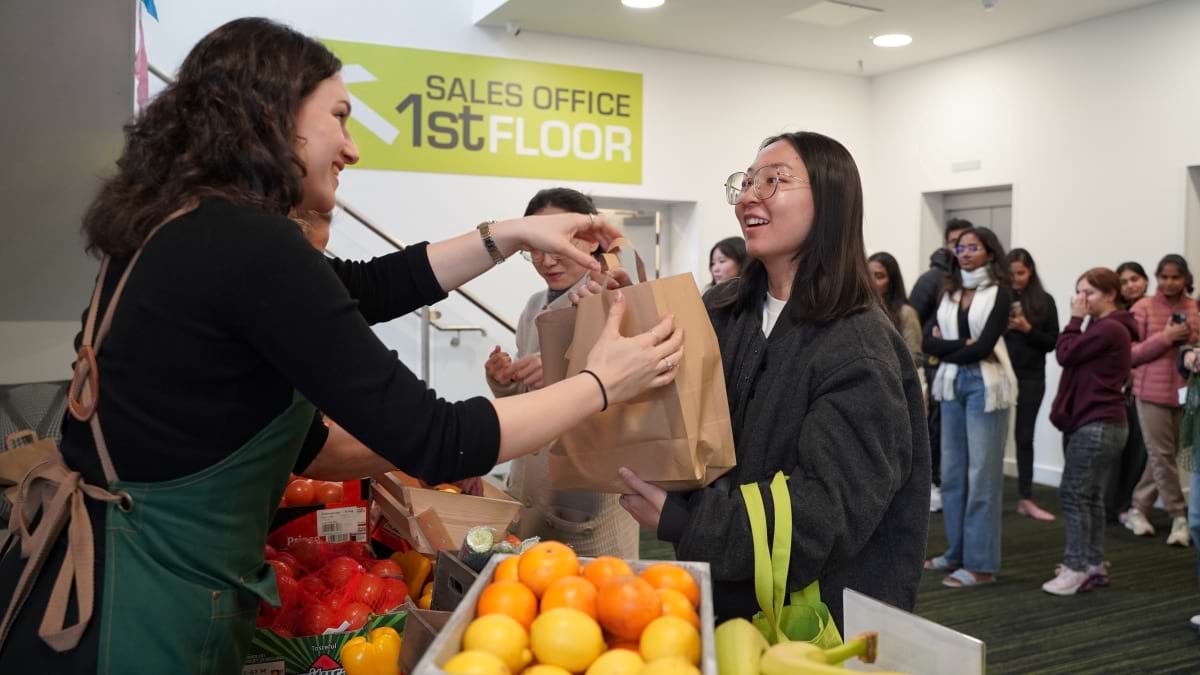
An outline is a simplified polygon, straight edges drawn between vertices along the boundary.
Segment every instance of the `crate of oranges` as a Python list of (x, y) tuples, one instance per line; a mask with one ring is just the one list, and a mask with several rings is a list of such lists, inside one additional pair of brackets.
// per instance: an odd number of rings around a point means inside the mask
[(581, 558), (562, 543), (547, 540), (518, 555), (494, 555), (414, 670), (412, 675), (573, 675), (717, 675), (713, 636), (712, 590), (708, 563), (625, 560), (613, 557)]

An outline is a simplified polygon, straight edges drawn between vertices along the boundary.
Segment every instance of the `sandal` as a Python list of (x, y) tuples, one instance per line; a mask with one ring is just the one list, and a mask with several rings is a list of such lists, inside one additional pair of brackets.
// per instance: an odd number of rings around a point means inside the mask
[(925, 561), (924, 566), (924, 570), (947, 571), (953, 571), (961, 568), (961, 564), (951, 561), (944, 556), (938, 556)]
[(943, 579), (943, 585), (950, 588), (963, 588), (989, 584), (995, 582), (995, 577), (982, 579), (966, 569), (961, 568), (956, 570), (947, 577)]

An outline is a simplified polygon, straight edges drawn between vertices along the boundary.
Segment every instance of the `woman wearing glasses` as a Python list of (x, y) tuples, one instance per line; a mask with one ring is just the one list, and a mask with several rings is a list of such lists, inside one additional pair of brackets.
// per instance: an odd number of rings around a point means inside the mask
[[(535, 535), (564, 542), (585, 556), (610, 555), (629, 558), (638, 558), (639, 533), (637, 524), (620, 506), (615, 495), (581, 491), (556, 491), (550, 483), (547, 451), (543, 449), (514, 461), (510, 475), (510, 489), (523, 505), (518, 531), (522, 538)], [(569, 294), (588, 281), (588, 269), (569, 257), (535, 250), (524, 254), (547, 285), (547, 289), (533, 294), (521, 314), (516, 333), (517, 358), (515, 362), (497, 346), (485, 366), (487, 381), (496, 397), (505, 397), (539, 389), (544, 385), (536, 319), (541, 313), (571, 307)], [(597, 210), (590, 197), (570, 188), (551, 188), (537, 192), (524, 211), (526, 216), (560, 214), (596, 214)], [(584, 250), (592, 250), (588, 242), (577, 241)]]
[(934, 398), (941, 402), (941, 428), (943, 517), (949, 546), (945, 553), (926, 562), (926, 569), (950, 571), (942, 584), (957, 588), (993, 582), (1000, 563), (1002, 468), (1010, 411), (1017, 402), (1018, 384), (1002, 337), (1009, 320), (1012, 296), (1008, 288), (1004, 249), (991, 229), (979, 227), (963, 232), (956, 247), (958, 269), (947, 277), (935, 323), (931, 321), (924, 343), (925, 351), (941, 359), (932, 387)]
[(843, 589), (847, 586), (907, 610), (914, 606), (927, 534), (930, 486), (929, 451), (921, 387), (910, 351), (885, 314), (868, 272), (862, 233), (862, 189), (855, 161), (839, 142), (819, 134), (802, 132), (767, 138), (747, 172), (731, 175), (726, 190), (753, 257), (740, 278), (717, 286), (704, 298), (721, 346), (738, 466), (709, 487), (689, 493), (668, 494), (622, 469), (631, 491), (621, 501), (637, 520), (674, 545), (677, 558), (711, 563), (718, 620), (750, 616), (759, 610), (754, 591), (754, 548), (740, 484), (757, 482), (765, 495), (772, 477), (781, 470), (789, 477), (793, 534), (787, 589), (791, 593), (819, 580), (822, 598), (840, 625)]

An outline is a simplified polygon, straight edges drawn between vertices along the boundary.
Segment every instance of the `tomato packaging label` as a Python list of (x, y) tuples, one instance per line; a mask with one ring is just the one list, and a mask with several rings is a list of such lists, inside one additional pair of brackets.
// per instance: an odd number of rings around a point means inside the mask
[(402, 611), (391, 614), (373, 617), (359, 630), (342, 633), (301, 637), (286, 637), (264, 627), (255, 631), (241, 675), (342, 675), (346, 672), (338, 660), (340, 649), (354, 637), (369, 635), (370, 631), (378, 627), (390, 626), (402, 635), (407, 615)]
[(349, 541), (367, 543), (367, 512), (365, 506), (345, 506), (347, 507), (327, 508), (316, 512), (317, 535), (324, 541), (331, 544), (344, 543)]

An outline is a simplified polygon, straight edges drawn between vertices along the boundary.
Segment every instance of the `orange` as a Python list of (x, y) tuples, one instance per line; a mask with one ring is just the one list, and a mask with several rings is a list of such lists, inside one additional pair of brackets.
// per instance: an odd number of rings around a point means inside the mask
[(582, 575), (598, 589), (609, 579), (614, 576), (633, 576), (633, 571), (625, 561), (611, 556), (599, 556), (583, 568)]
[(527, 586), (539, 599), (552, 583), (564, 577), (577, 576), (579, 568), (579, 561), (574, 551), (562, 543), (547, 540), (538, 544), (521, 554), (518, 564), (518, 580)]
[(638, 642), (644, 627), (662, 615), (662, 601), (653, 587), (646, 581), (638, 577), (628, 576), (618, 576), (610, 579), (599, 589), (597, 599), (597, 617), (601, 625), (619, 641)]
[(518, 555), (507, 558), (497, 565), (494, 575), (493, 581), (501, 581), (505, 580), (518, 581), (517, 567), (519, 560)]
[(698, 608), (700, 601), (700, 589), (694, 578), (685, 569), (666, 563), (657, 563), (647, 568), (641, 572), (640, 577), (645, 580), (652, 586), (657, 589), (667, 588), (676, 590), (682, 593), (694, 607)]
[(663, 616), (675, 616), (683, 619), (692, 624), (695, 628), (700, 629), (700, 620), (697, 612), (686, 597), (679, 591), (668, 588), (660, 588), (655, 590), (663, 603)]
[(504, 614), (510, 616), (528, 630), (538, 613), (537, 600), (532, 591), (519, 582), (510, 580), (493, 582), (487, 586), (481, 595), (477, 609), (477, 617), (495, 613)]
[(592, 618), (596, 619), (596, 604), (597, 590), (589, 581), (581, 577), (572, 576), (559, 579), (549, 586), (541, 598), (540, 609), (543, 613), (555, 608), (564, 607), (574, 608), (583, 612)]

